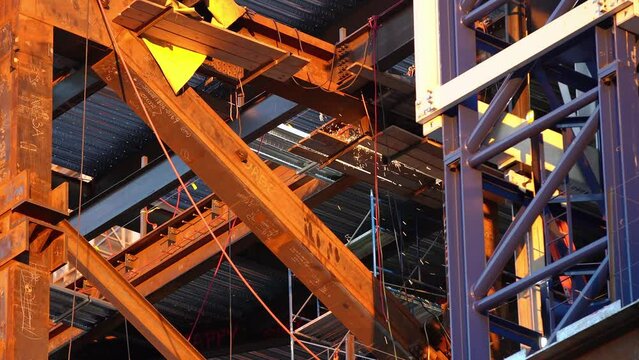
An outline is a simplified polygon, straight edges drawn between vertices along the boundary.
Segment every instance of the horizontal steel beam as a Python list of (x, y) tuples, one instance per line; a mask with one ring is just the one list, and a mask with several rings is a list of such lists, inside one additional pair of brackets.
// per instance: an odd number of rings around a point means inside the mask
[[(76, 105), (82, 102), (84, 93), (85, 83), (84, 70), (80, 69), (72, 73), (62, 80), (56, 83), (53, 87), (53, 118), (56, 118)], [(105, 84), (94, 74), (90, 71), (88, 71), (86, 81), (87, 97), (104, 87)]]
[(250, 143), (266, 133), (305, 109), (305, 107), (284, 98), (274, 95), (268, 95), (263, 99), (255, 103), (241, 109), (241, 114), (239, 118), (229, 123), (229, 125), (246, 143)]
[[(92, 238), (116, 224), (131, 210), (138, 210), (147, 205), (178, 186), (176, 178), (170, 167), (169, 162), (165, 159), (161, 159), (143, 168), (99, 197), (97, 200), (91, 201), (84, 205), (80, 216), (76, 215), (68, 220), (85, 237)], [(192, 178), (194, 174), (189, 168), (177, 155), (173, 155), (172, 159), (181, 176), (185, 179)]]
[(606, 2), (594, 1), (587, 1), (495, 55), (477, 65), (438, 88), (430, 89), (433, 94), (423, 99), (417, 99), (420, 104), (417, 114), (417, 122), (423, 124), (450, 109), (481, 89), (499, 80), (507, 74), (519, 69), (564, 44), (574, 37), (580, 34), (592, 26), (610, 17), (620, 10), (632, 5), (632, 0), (611, 0)]

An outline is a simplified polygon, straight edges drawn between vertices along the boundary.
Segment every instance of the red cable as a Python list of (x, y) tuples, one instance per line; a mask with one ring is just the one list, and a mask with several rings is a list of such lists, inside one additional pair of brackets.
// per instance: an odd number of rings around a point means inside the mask
[[(197, 315), (194, 323), (191, 329), (187, 338), (189, 342), (193, 334), (197, 324), (203, 312), (204, 306), (208, 299), (214, 281), (217, 275), (219, 269), (222, 263), (223, 258), (221, 255), (217, 264), (212, 278), (208, 285), (206, 293)], [(235, 226), (236, 222), (238, 218), (236, 217), (230, 226), (229, 231), (228, 240), (226, 246), (230, 245), (232, 237), (232, 230)], [(258, 146), (257, 153), (259, 155), (261, 151), (264, 135), (262, 135)], [(231, 338), (232, 340), (232, 331), (230, 333)], [(179, 191), (178, 194), (179, 197)]]
[(295, 335), (276, 315), (258, 294), (231, 259), (215, 235), (187, 188), (170, 156), (168, 151), (159, 134), (141, 96), (124, 58), (121, 55), (119, 47), (104, 8), (102, 7), (101, 0), (95, 0), (98, 7), (115, 54), (119, 58), (127, 78), (141, 107), (146, 119), (168, 162), (177, 179), (184, 188), (187, 196), (194, 207), (196, 212), (215, 241), (223, 255), (246, 287), (258, 301), (260, 304), (281, 328), (303, 349), (313, 356), (314, 359), (320, 360), (318, 356)]
[[(372, 16), (369, 20), (369, 25), (371, 33), (370, 41), (372, 42), (371, 60), (373, 72), (374, 98), (374, 118), (373, 131), (374, 135), (373, 139), (374, 151), (374, 170), (373, 168), (374, 179), (373, 188), (374, 186), (375, 208), (375, 237), (376, 245), (379, 256), (377, 257), (380, 271), (380, 277), (383, 277), (383, 272), (382, 249), (380, 239), (380, 217), (379, 194), (378, 167), (378, 137), (379, 133), (378, 124), (378, 99), (377, 66), (376, 57), (377, 53), (376, 38), (378, 27), (378, 16)], [(385, 300), (383, 294), (383, 283), (379, 280), (380, 304), (381, 308), (385, 310)], [(385, 311), (381, 312), (385, 316), (387, 315)]]
[(173, 208), (174, 212), (177, 210), (177, 207), (174, 205), (170, 203), (164, 199), (162, 198), (159, 199), (159, 200), (168, 206), (172, 208)]
[[(200, 318), (203, 313), (204, 307), (207, 302), (212, 286), (220, 268), (224, 257), (220, 256), (213, 275), (210, 281), (206, 291), (205, 296), (201, 305), (198, 311), (196, 318), (187, 338), (187, 341), (191, 342), (190, 341), (198, 322)], [(232, 231), (235, 226), (237, 220), (237, 216), (230, 226), (229, 230), (227, 244), (224, 246), (230, 246), (232, 237)]]

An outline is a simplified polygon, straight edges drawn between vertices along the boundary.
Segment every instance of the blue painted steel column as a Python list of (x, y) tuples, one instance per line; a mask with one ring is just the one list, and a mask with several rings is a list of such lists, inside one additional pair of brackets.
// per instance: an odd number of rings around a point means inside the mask
[[(485, 267), (485, 257), (483, 231), (483, 200), (481, 172), (468, 166), (469, 152), (462, 146), (478, 121), (477, 98), (474, 96), (457, 108), (457, 117), (444, 117), (443, 126), (444, 161), (446, 166), (444, 179), (446, 192), (445, 201), (447, 240), (448, 284), (451, 321), (452, 354), (454, 359), (490, 359), (488, 318), (473, 309), (474, 300), (471, 295), (470, 288)], [(441, 33), (454, 34), (454, 40), (440, 39), (442, 53), (443, 81), (450, 80), (446, 77), (459, 75), (475, 65), (475, 31), (462, 24), (463, 12), (456, 1), (439, 0)], [(447, 57), (451, 53), (455, 56), (454, 68), (448, 69)]]
[(610, 29), (596, 28), (596, 38), (599, 73), (601, 120), (601, 137), (603, 176), (609, 249), (611, 286), (611, 300), (622, 300), (622, 305), (628, 305), (639, 298), (639, 205), (639, 164), (637, 160), (639, 153), (639, 98), (635, 81), (637, 61), (632, 55), (636, 40), (636, 36), (613, 25)]

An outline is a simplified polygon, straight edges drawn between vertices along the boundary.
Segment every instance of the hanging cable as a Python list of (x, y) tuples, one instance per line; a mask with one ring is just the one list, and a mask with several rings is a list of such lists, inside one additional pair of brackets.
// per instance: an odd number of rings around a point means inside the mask
[(380, 237), (380, 219), (379, 190), (378, 169), (379, 163), (378, 138), (379, 132), (378, 97), (378, 83), (377, 74), (378, 70), (377, 57), (378, 46), (377, 42), (378, 20), (378, 16), (373, 16), (369, 19), (370, 35), (370, 39), (372, 46), (371, 58), (373, 74), (374, 96), (374, 137), (373, 141), (374, 145), (374, 184), (375, 206), (375, 226), (376, 230), (375, 239), (378, 248), (380, 275), (380, 290), (381, 304), (389, 333), (390, 338), (393, 348), (393, 355), (397, 360), (397, 351), (395, 342), (393, 338), (392, 328), (390, 320), (386, 288), (384, 284), (385, 278), (383, 264), (383, 252)]
[(128, 328), (128, 321), (125, 317), (124, 321), (125, 329), (126, 342), (127, 352), (127, 359), (130, 360), (131, 360), (130, 344)]
[[(350, 331), (347, 331), (343, 338), (341, 339), (339, 343), (337, 343), (333, 350), (333, 352), (329, 355), (329, 359), (332, 359), (336, 357), (336, 355), (339, 356), (339, 349), (341, 346), (345, 341), (350, 333)], [(336, 358), (339, 359), (339, 357)]]
[[(211, 279), (208, 284), (206, 292), (197, 314), (195, 320), (187, 338), (189, 342), (193, 334), (201, 316), (203, 314), (204, 308), (208, 300), (214, 281), (216, 278), (219, 270), (224, 259), (224, 257), (220, 256)], [(232, 235), (232, 229), (234, 228), (237, 218), (237, 216), (232, 223), (229, 223), (229, 227), (227, 244), (225, 245), (230, 247)]]
[[(233, 329), (232, 322), (233, 318), (232, 307), (232, 271), (230, 267), (228, 269), (228, 287), (229, 295), (228, 293), (229, 311), (229, 360), (232, 360), (233, 350)], [(235, 224), (236, 217), (233, 224), (229, 224), (229, 234), (228, 249), (229, 259), (232, 255), (232, 228)], [(227, 218), (231, 216), (230, 208), (227, 208)]]
[[(77, 228), (81, 228), (81, 222), (83, 195), (83, 183), (82, 174), (84, 174), (84, 161), (85, 149), (86, 127), (86, 107), (87, 103), (88, 71), (89, 36), (90, 20), (90, 1), (87, 1), (87, 8), (85, 40), (83, 86), (83, 105), (82, 112), (81, 135), (80, 168), (79, 186), (78, 205)], [(72, 298), (72, 302), (70, 327), (73, 328), (75, 320), (76, 307), (77, 279), (78, 272), (77, 269), (78, 261), (76, 257), (74, 267), (74, 277), (73, 286), (74, 290)], [(67, 359), (71, 359), (73, 336), (69, 340)], [(79, 244), (76, 244), (76, 253), (79, 253)]]

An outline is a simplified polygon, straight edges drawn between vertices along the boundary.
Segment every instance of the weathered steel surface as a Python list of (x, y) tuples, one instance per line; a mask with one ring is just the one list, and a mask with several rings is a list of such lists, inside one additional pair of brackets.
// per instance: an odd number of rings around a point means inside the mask
[(7, 12), (0, 15), (0, 180), (5, 180), (28, 168), (31, 173), (32, 194), (35, 200), (48, 201), (48, 192), (50, 188), (51, 174), (50, 170), (52, 133), (51, 113), (52, 70), (53, 50), (52, 46), (53, 32), (52, 27), (25, 16), (19, 15), (17, 11), (17, 1), (9, 1)]
[[(19, 0), (6, 0), (0, 7), (0, 180), (2, 184), (0, 192), (0, 227), (3, 236), (0, 240), (0, 297), (0, 359), (41, 359), (47, 357), (49, 302), (49, 265), (54, 263), (50, 245), (59, 243), (49, 236), (54, 234), (53, 229), (46, 229), (46, 223), (36, 223), (18, 212), (29, 212), (38, 207), (50, 208), (54, 197), (56, 205), (62, 205), (50, 190), (52, 149), (51, 98), (53, 58), (53, 27), (19, 13)], [(43, 220), (56, 211), (46, 210), (41, 212)], [(33, 250), (33, 263), (29, 265), (16, 261), (30, 262), (29, 250)], [(59, 254), (58, 260), (63, 258), (63, 254)]]
[[(188, 164), (253, 231), (320, 299), (364, 343), (393, 351), (385, 330), (387, 324), (383, 316), (377, 282), (366, 268), (343, 244), (271, 171), (201, 98), (191, 88), (178, 97), (174, 95), (163, 78), (154, 60), (137, 38), (124, 33), (118, 38), (122, 55), (133, 73), (134, 80), (154, 124), (163, 140)], [(393, 336), (404, 349), (410, 349), (422, 342), (420, 327), (411, 315), (394, 298), (389, 297), (389, 306)], [(118, 91), (131, 107), (147, 121), (128, 81), (122, 70), (117, 68), (114, 55), (110, 55), (92, 68), (105, 82)], [(124, 91), (119, 87), (124, 83)]]
[(0, 359), (22, 359), (26, 360), (47, 358), (47, 352), (49, 309), (49, 274), (33, 267), (16, 261), (12, 261), (0, 268), (0, 320)]
[(91, 246), (66, 220), (58, 224), (66, 233), (68, 240), (67, 250), (70, 261), (77, 265), (78, 270), (82, 272), (100, 291), (136, 328), (145, 338), (151, 342), (162, 355), (169, 359), (203, 359), (203, 357), (164, 317)]
[[(194, 207), (186, 210), (167, 223), (162, 225), (142, 239), (121, 252), (109, 258), (109, 262), (131, 282), (139, 293), (153, 301), (163, 298), (166, 294), (188, 281), (191, 277), (209, 270), (204, 264), (220, 255), (220, 250), (203, 226), (198, 218), (194, 218)], [(227, 218), (228, 208), (223, 203), (214, 210), (209, 207), (214, 196), (201, 201), (198, 205), (204, 212), (205, 219), (211, 219), (210, 224), (222, 244), (232, 243), (237, 250), (239, 241), (246, 238), (252, 231), (232, 214)], [(316, 179), (311, 180), (298, 187), (301, 175), (295, 175), (294, 171), (280, 167), (274, 170), (286, 184), (290, 183), (296, 195), (305, 200), (306, 204), (313, 204), (332, 196), (337, 192), (355, 183), (352, 178), (344, 178), (329, 186)], [(83, 333), (81, 330), (73, 331), (64, 325), (53, 330), (50, 334), (49, 351), (52, 352), (65, 345), (69, 340)], [(125, 254), (132, 254), (136, 259), (130, 272), (125, 273), (123, 262)], [(118, 321), (109, 321), (91, 334), (102, 333), (117, 326)], [(182, 244), (169, 245), (169, 232), (181, 234)], [(229, 222), (236, 223), (229, 233)], [(221, 216), (213, 219), (213, 211)], [(168, 229), (174, 226), (174, 230)], [(174, 236), (173, 241), (177, 240)]]

